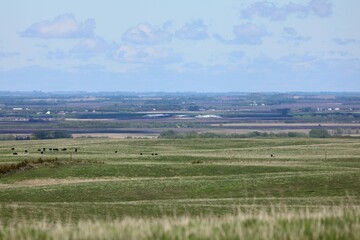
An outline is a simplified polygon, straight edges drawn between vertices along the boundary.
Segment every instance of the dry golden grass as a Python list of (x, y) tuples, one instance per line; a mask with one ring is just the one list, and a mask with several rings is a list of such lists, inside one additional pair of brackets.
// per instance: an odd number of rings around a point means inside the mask
[(143, 218), (128, 218), (109, 220), (81, 220), (77, 222), (50, 222), (45, 219), (41, 221), (29, 222), (18, 220), (5, 226), (0, 223), (0, 239), (92, 239), (124, 239), (128, 240), (157, 239), (358, 239), (360, 235), (360, 206), (348, 206), (326, 207), (315, 210), (307, 209), (303, 211), (294, 210), (284, 206), (273, 206), (269, 209), (260, 209), (256, 207), (252, 207), (244, 213), (240, 211), (236, 214), (223, 216), (173, 217)]

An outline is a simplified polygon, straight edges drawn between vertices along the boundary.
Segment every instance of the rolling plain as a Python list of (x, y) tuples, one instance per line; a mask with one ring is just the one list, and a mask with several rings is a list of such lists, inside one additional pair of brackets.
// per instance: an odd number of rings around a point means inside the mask
[[(358, 139), (344, 138), (315, 139), (309, 138), (262, 138), (242, 139), (220, 138), (198, 139), (137, 139), (79, 138), (67, 139), (16, 141), (2, 141), (0, 147), (0, 166), (25, 162), (27, 166), (1, 175), (0, 180), (0, 239), (25, 239), (29, 237), (41, 239), (112, 239), (208, 239), (240, 239), (244, 238), (263, 239), (355, 239), (360, 236), (360, 143)], [(37, 150), (45, 148), (42, 154)], [(59, 151), (50, 150), (58, 147)]]

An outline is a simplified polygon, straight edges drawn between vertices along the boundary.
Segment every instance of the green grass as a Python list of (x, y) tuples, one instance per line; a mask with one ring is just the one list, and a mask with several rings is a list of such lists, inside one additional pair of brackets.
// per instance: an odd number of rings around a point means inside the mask
[[(300, 234), (298, 239), (312, 239), (325, 238), (332, 232), (327, 230), (325, 226), (352, 225), (354, 231), (359, 231), (359, 210), (355, 211), (349, 218), (342, 219), (337, 215), (328, 217), (331, 208), (351, 208), (358, 209), (360, 205), (360, 142), (355, 139), (177, 139), (173, 140), (157, 139), (129, 139), (125, 140), (107, 139), (70, 139), (35, 141), (2, 141), (0, 147), (0, 163), (18, 163), (24, 160), (33, 161), (42, 158), (56, 158), (67, 164), (55, 165), (40, 165), (35, 168), (0, 177), (0, 236), (10, 236), (12, 229), (24, 228), (34, 233), (41, 232), (37, 224), (45, 224), (45, 229), (50, 228), (54, 222), (61, 221), (60, 227), (66, 232), (74, 231), (83, 234), (80, 229), (81, 223), (92, 229), (96, 229), (109, 223), (112, 227), (127, 224), (124, 218), (137, 224), (144, 224), (149, 228), (159, 228), (151, 225), (151, 218), (155, 222), (168, 221), (170, 232), (161, 229), (153, 235), (143, 235), (139, 239), (159, 238), (174, 239), (170, 233), (185, 239), (190, 235), (176, 235), (192, 228), (187, 225), (178, 225), (182, 218), (188, 218), (194, 231), (204, 228), (199, 222), (215, 220), (209, 231), (217, 236), (238, 239), (232, 235), (250, 237), (234, 230), (236, 226), (253, 231), (255, 238), (264, 239), (256, 231), (265, 227), (273, 239), (285, 239)], [(271, 223), (257, 219), (242, 221), (239, 226), (232, 220), (227, 224), (228, 219), (235, 219), (239, 212), (247, 214), (258, 209), (270, 209), (274, 207), (285, 206), (287, 214), (297, 211), (300, 215), (309, 211), (319, 212), (325, 217), (320, 220), (305, 215), (305, 220), (301, 218), (277, 218), (277, 211), (265, 219), (272, 219)], [(351, 239), (348, 230), (338, 228), (339, 233), (332, 239)], [(37, 148), (67, 148), (67, 151), (38, 153)], [(46, 231), (43, 239), (50, 239), (54, 232)], [(207, 239), (206, 235), (194, 235), (193, 239)], [(281, 231), (283, 235), (273, 235), (275, 230)], [(11, 155), (13, 146), (18, 155)], [(70, 222), (77, 223), (69, 227), (65, 224)], [(33, 225), (20, 225), (34, 221)], [(83, 164), (74, 164), (79, 160)], [(318, 235), (311, 235), (314, 230)], [(137, 230), (130, 228), (129, 232)]]

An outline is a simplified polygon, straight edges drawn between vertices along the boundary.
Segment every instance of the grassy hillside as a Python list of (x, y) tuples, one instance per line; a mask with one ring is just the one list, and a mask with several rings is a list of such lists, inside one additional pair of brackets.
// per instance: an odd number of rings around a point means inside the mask
[[(2, 141), (0, 147), (0, 164), (18, 163), (25, 160), (32, 161), (58, 159), (56, 163), (33, 164), (29, 167), (0, 176), (0, 238), (21, 238), (20, 234), (11, 236), (19, 229), (45, 235), (44, 239), (61, 236), (53, 230), (53, 224), (64, 230), (64, 234), (81, 234), (84, 228), (99, 231), (115, 230), (105, 238), (142, 239), (156, 238), (173, 239), (190, 237), (207, 239), (210, 233), (219, 238), (231, 238), (255, 236), (260, 239), (270, 235), (274, 239), (293, 237), (316, 239), (337, 232), (334, 239), (356, 239), (351, 234), (360, 232), (359, 214), (360, 198), (360, 142), (355, 139), (181, 139), (171, 140), (149, 139), (65, 139), (37, 141)], [(148, 232), (141, 237), (136, 234), (136, 227), (127, 227), (131, 223), (143, 226)], [(66, 148), (66, 151), (48, 151), (49, 148)], [(258, 230), (271, 232), (264, 235), (256, 235)], [(207, 227), (205, 235), (194, 234)], [(42, 155), (37, 149), (47, 148)], [(279, 236), (274, 230), (284, 232)], [(339, 227), (347, 225), (352, 229)], [(118, 235), (123, 232), (130, 235)]]

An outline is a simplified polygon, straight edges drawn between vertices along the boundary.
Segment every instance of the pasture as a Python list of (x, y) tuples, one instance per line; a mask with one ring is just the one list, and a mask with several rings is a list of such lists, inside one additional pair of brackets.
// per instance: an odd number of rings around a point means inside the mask
[[(0, 141), (0, 165), (43, 159), (44, 163), (32, 164), (29, 168), (17, 170), (0, 176), (0, 239), (23, 238), (27, 232), (38, 238), (48, 239), (77, 238), (89, 234), (87, 238), (149, 239), (153, 238), (174, 239), (190, 238), (205, 239), (210, 237), (235, 239), (242, 238), (274, 239), (299, 238), (317, 239), (332, 236), (336, 239), (355, 239), (360, 233), (360, 141), (356, 139), (313, 139), (309, 138), (241, 139), (117, 139), (105, 138), (83, 139), (74, 139), (31, 141)], [(37, 150), (45, 148), (42, 154)], [(59, 148), (58, 152), (49, 149)]]

